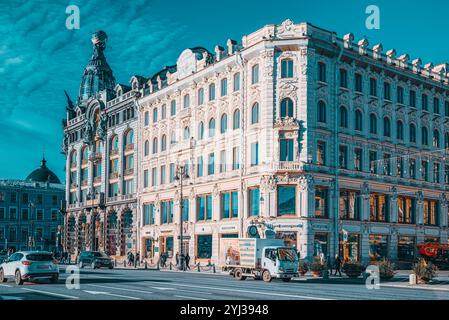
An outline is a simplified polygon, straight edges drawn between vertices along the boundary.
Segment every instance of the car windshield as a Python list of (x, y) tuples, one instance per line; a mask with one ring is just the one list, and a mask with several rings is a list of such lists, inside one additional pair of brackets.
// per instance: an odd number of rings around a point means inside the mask
[(95, 257), (108, 257), (105, 253), (99, 252), (92, 252), (92, 255)]
[(27, 260), (34, 261), (52, 261), (53, 259), (52, 255), (51, 254), (43, 253), (35, 253), (31, 254), (28, 254), (26, 257)]
[(281, 261), (288, 261), (293, 262), (297, 260), (297, 254), (295, 249), (289, 248), (278, 248), (278, 259)]

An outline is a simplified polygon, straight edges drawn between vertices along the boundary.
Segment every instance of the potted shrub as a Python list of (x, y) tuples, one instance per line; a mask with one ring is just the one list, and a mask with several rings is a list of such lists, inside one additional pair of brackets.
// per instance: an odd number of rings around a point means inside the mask
[(388, 260), (389, 259), (384, 259), (383, 261), (378, 264), (379, 270), (379, 276), (381, 280), (389, 280), (393, 278), (395, 274), (395, 268), (396, 268), (395, 264)]
[(437, 270), (436, 266), (434, 265), (430, 262), (426, 262), (424, 259), (420, 258), (416, 264), (414, 264), (413, 271), (416, 276), (418, 285), (419, 284), (424, 284), (430, 282), (430, 279), (431, 281), (433, 277), (435, 277)]
[(325, 269), (325, 265), (322, 263), (319, 257), (315, 257), (313, 262), (310, 267), (311, 272), (314, 277), (319, 277), (324, 269)]
[(342, 268), (343, 272), (350, 278), (358, 278), (362, 273), (365, 269), (365, 268), (360, 262), (354, 261), (345, 262)]
[(307, 262), (303, 260), (299, 261), (298, 273), (299, 272), (301, 276), (304, 276), (309, 270), (309, 266)]

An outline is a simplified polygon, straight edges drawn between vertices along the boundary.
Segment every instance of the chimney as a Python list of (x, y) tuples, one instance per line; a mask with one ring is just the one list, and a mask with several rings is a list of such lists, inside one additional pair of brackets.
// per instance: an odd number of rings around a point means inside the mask
[(229, 39), (227, 41), (227, 47), (228, 55), (233, 55), (235, 53), (236, 47), (237, 42), (235, 40)]

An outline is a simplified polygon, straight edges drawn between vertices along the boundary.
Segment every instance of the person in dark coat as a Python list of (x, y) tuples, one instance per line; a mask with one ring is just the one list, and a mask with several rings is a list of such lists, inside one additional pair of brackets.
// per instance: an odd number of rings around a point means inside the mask
[(179, 253), (177, 252), (175, 256), (176, 263), (177, 267), (179, 264)]
[(335, 258), (334, 265), (335, 270), (335, 274), (334, 275), (336, 276), (338, 271), (340, 277), (342, 276), (341, 271), (342, 260), (341, 259), (338, 254), (337, 254)]
[(188, 253), (186, 253), (185, 260), (185, 265), (186, 269), (190, 270), (189, 264), (190, 260), (190, 257)]

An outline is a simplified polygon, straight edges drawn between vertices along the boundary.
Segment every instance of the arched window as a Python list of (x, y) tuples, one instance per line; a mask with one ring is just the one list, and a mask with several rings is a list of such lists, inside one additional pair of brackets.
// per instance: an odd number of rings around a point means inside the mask
[(215, 119), (213, 118), (211, 118), (209, 122), (209, 127), (208, 129), (209, 137), (213, 137), (215, 134)]
[(170, 115), (173, 116), (176, 114), (176, 100), (172, 100), (170, 104)]
[(201, 87), (198, 91), (198, 105), (202, 105), (204, 102), (204, 89), (202, 88)]
[(198, 126), (198, 138), (196, 139), (201, 140), (204, 138), (204, 126), (203, 122), (200, 122)]
[(220, 131), (222, 134), (226, 132), (227, 130), (227, 122), (228, 124), (227, 114), (225, 113), (221, 116), (220, 125)]
[(170, 144), (175, 144), (176, 142), (176, 132), (174, 131), (173, 130), (170, 134)]
[(187, 95), (184, 95), (183, 100), (183, 104), (184, 108), (189, 108), (190, 106), (190, 98), (189, 94), (185, 94)]
[(294, 71), (293, 60), (291, 59), (283, 59), (281, 62), (281, 78), (289, 78), (293, 77), (293, 69)]
[(161, 149), (162, 153), (164, 151), (166, 151), (166, 135), (164, 135), (166, 134), (162, 135), (161, 142)]
[(347, 110), (345, 106), (341, 106), (340, 109), (340, 127), (344, 128), (348, 128), (348, 115)]
[(156, 136), (154, 139), (153, 137), (152, 153), (155, 154), (158, 152), (158, 140)]
[(186, 140), (190, 139), (190, 130), (188, 126), (186, 126), (183, 131), (183, 139)]
[(383, 122), (384, 131), (383, 133), (385, 137), (390, 137), (391, 135), (391, 128), (390, 119), (388, 117), (384, 117)]
[(158, 118), (158, 112), (157, 108), (154, 108), (153, 111), (153, 123), (156, 123)]
[(77, 162), (77, 154), (76, 150), (74, 150), (71, 152), (70, 159), (71, 164), (76, 164)]
[(212, 82), (209, 86), (209, 101), (211, 101), (215, 100), (215, 84), (213, 83)]
[(373, 134), (377, 134), (377, 119), (376, 115), (372, 113), (371, 115), (370, 113), (370, 133)]
[(410, 123), (409, 130), (409, 136), (410, 136), (409, 138), (411, 143), (416, 143), (416, 126), (412, 123), (411, 125)]
[(133, 131), (131, 128), (130, 130), (126, 132), (125, 137), (124, 143), (125, 141), (125, 146), (128, 145), (133, 144)]
[(149, 154), (149, 142), (147, 139), (144, 144), (144, 156), (148, 156)]
[(433, 137), (433, 147), (438, 148), (440, 148), (440, 137), (439, 132), (438, 130), (434, 130)]
[(325, 123), (326, 123), (326, 105), (324, 101), (319, 101), (318, 103), (317, 118), (318, 122)]
[(236, 109), (233, 114), (233, 127), (234, 131), (235, 129), (239, 129), (240, 127), (240, 110), (238, 109)]
[(428, 131), (426, 127), (422, 127), (422, 144), (424, 145), (428, 145)]
[(149, 112), (147, 111), (145, 111), (144, 116), (144, 125), (147, 126), (149, 125)]
[(163, 121), (166, 117), (166, 105), (164, 105), (166, 104), (162, 105), (161, 110), (161, 118)]
[(251, 123), (254, 124), (258, 123), (259, 121), (259, 105), (256, 101), (256, 103), (254, 103), (251, 109)]
[(87, 160), (88, 158), (88, 151), (87, 146), (83, 146), (81, 150), (81, 160)]
[(281, 118), (292, 117), (293, 117), (293, 102), (292, 100), (288, 98), (284, 98), (281, 102)]
[(400, 120), (397, 121), (397, 127), (396, 125), (397, 130), (397, 134), (396, 138), (399, 140), (403, 140), (403, 122)]
[(356, 110), (355, 115), (355, 130), (360, 131), (364, 130), (363, 129), (363, 123), (362, 112), (360, 110)]
[(110, 146), (111, 150), (118, 151), (119, 146), (118, 137), (117, 135), (116, 135), (111, 138), (111, 144)]
[(259, 82), (259, 65), (257, 64), (255, 65), (253, 65), (251, 71), (251, 84), (254, 84)]

